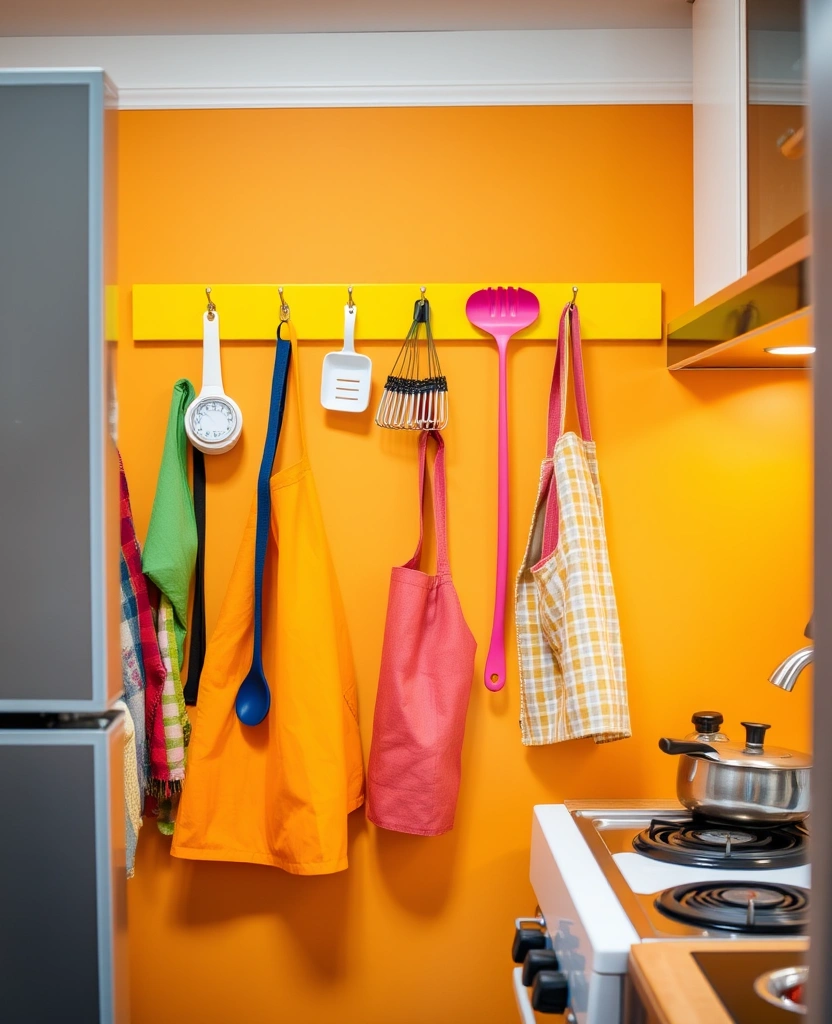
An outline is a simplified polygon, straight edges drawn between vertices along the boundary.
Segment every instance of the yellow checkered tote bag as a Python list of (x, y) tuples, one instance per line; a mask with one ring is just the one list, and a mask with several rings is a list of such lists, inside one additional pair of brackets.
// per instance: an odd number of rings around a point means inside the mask
[[(521, 684), (521, 737), (525, 745), (540, 745), (591, 736), (598, 744), (631, 736), (625, 670), (617, 610), (608, 554), (595, 446), (591, 434), (582, 363), (579, 318), (576, 305), (568, 304), (561, 315), (557, 352), (549, 405), (548, 457), (542, 463), (539, 488), (528, 543), (516, 584), (516, 621)], [(564, 432), (570, 345), (572, 353), (580, 435)]]

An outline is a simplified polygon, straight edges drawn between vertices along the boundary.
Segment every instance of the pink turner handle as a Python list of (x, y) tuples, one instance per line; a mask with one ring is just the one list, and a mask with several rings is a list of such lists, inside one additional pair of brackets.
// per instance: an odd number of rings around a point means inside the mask
[(499, 366), (498, 486), (498, 533), (495, 605), (490, 645), (485, 667), (484, 683), (490, 691), (500, 691), (506, 683), (505, 622), (505, 608), (507, 584), (509, 525), (509, 477), (507, 395), (507, 338), (498, 340)]

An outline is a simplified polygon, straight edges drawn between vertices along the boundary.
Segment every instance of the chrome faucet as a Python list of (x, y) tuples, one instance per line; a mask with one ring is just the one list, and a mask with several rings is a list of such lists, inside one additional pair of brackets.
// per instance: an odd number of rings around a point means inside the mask
[[(769, 677), (769, 681), (780, 688), (788, 692), (792, 691), (800, 674), (813, 661), (814, 655), (813, 645), (809, 644), (790, 655), (779, 665)], [(813, 620), (809, 621), (804, 634), (808, 639), (812, 639), (813, 629)]]
[(770, 682), (788, 692), (792, 691), (800, 674), (813, 661), (814, 649), (812, 643), (789, 655), (774, 671), (769, 678)]

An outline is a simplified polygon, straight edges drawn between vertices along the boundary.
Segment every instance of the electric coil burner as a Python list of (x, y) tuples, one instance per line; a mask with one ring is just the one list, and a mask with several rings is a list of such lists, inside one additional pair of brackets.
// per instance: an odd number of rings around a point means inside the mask
[(804, 932), (808, 926), (808, 890), (795, 886), (776, 884), (749, 885), (737, 880), (719, 882), (701, 882), (678, 886), (660, 893), (655, 900), (655, 907), (667, 916), (706, 928), (716, 928), (749, 933), (783, 934)]
[(749, 826), (718, 822), (712, 819), (694, 817), (691, 821), (684, 822), (653, 819), (649, 827), (640, 832), (633, 840), (633, 848), (639, 853), (657, 860), (694, 867), (707, 868), (721, 868), (764, 869), (794, 867), (807, 861), (807, 832), (801, 824), (785, 824), (777, 826)]

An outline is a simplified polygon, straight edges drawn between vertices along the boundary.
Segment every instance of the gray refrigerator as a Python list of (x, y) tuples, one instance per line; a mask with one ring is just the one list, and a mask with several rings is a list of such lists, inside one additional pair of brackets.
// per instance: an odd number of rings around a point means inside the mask
[(127, 1022), (125, 842), (122, 715), (112, 707), (121, 695), (119, 554), (120, 538), (114, 332), (105, 328), (116, 321), (116, 93), (101, 70), (0, 71), (0, 591), (0, 774), (4, 795), (0, 829), (0, 1017), (5, 1024)]

